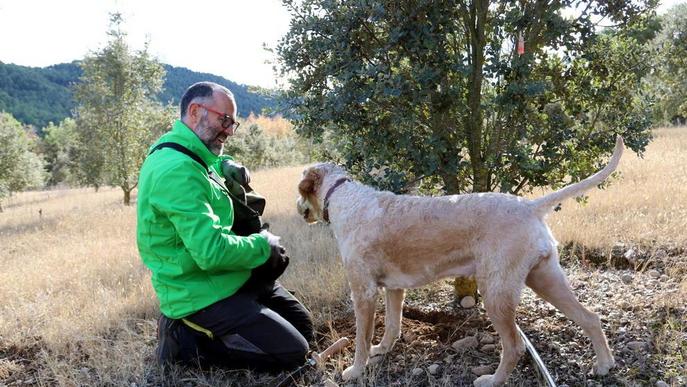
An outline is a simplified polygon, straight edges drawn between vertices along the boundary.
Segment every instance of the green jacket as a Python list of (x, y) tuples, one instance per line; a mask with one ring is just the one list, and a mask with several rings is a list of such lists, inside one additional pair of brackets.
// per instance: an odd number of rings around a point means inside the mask
[[(149, 155), (143, 164), (140, 172), (137, 205), (137, 244), (143, 263), (152, 271), (152, 283), (159, 299), (161, 312), (168, 317), (175, 319), (182, 318), (235, 293), (250, 277), (251, 269), (265, 262), (269, 257), (270, 249), (266, 238), (259, 234), (242, 237), (231, 232), (234, 215), (232, 202), (216, 182), (209, 179), (207, 171), (197, 162), (185, 154), (171, 148), (162, 148)], [(174, 142), (184, 146), (199, 156), (214, 172), (221, 171), (220, 162), (225, 156), (219, 157), (213, 154), (185, 124), (177, 120), (170, 131), (164, 134), (152, 148), (159, 142)]]

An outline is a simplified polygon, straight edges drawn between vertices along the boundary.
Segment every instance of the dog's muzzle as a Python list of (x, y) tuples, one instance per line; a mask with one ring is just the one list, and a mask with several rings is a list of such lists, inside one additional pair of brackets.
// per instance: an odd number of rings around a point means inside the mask
[(303, 199), (299, 198), (297, 201), (297, 210), (299, 214), (303, 216), (303, 218), (307, 221), (309, 217), (310, 213), (310, 210)]

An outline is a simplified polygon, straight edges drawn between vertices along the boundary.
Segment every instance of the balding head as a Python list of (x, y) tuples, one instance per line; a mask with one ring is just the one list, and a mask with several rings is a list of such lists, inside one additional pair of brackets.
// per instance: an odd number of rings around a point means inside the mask
[(183, 95), (180, 102), (180, 117), (182, 121), (184, 121), (188, 112), (188, 108), (191, 103), (210, 103), (213, 97), (213, 93), (218, 92), (225, 94), (229, 99), (234, 100), (233, 93), (225, 87), (217, 83), (204, 81), (205, 82), (198, 82), (190, 86)]
[(189, 87), (182, 98), (180, 105), (181, 121), (197, 135), (210, 151), (217, 155), (222, 154), (225, 140), (234, 134), (234, 130), (238, 127), (236, 120), (236, 104), (232, 93), (226, 87), (210, 82), (200, 82)]

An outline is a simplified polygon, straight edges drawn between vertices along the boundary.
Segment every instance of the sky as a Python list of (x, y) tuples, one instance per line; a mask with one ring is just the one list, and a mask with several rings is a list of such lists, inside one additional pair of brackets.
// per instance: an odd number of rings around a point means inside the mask
[[(274, 62), (274, 56), (263, 49), (264, 44), (274, 48), (282, 36), (288, 31), (290, 15), (278, 0), (26, 0), (0, 0), (0, 61), (24, 66), (41, 67), (77, 60), (104, 47), (106, 43), (110, 12), (121, 12), (125, 21), (123, 28), (127, 33), (130, 46), (140, 50), (148, 40), (150, 53), (163, 63), (222, 76), (237, 83), (273, 88), (280, 83), (268, 61)], [(687, 0), (663, 0), (658, 13), (663, 13), (673, 5)]]
[(276, 87), (272, 65), (264, 63), (274, 58), (262, 48), (264, 43), (274, 48), (281, 37), (288, 31), (290, 16), (279, 0), (165, 0), (0, 0), (0, 61), (24, 66), (41, 67), (81, 59), (87, 54), (103, 48), (108, 41), (109, 12), (120, 11), (124, 18), (123, 30), (127, 33), (130, 47), (141, 50), (148, 39), (150, 53), (166, 64), (219, 75), (238, 83), (268, 87)]

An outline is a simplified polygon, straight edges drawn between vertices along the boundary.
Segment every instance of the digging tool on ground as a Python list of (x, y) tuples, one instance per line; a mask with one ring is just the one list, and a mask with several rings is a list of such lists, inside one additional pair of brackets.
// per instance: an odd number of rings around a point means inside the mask
[(324, 366), (324, 364), (329, 357), (343, 350), (343, 348), (350, 344), (350, 340), (346, 337), (342, 337), (320, 353), (315, 353), (308, 359), (304, 365), (298, 368), (289, 374), (276, 385), (276, 387), (286, 387), (295, 384), (297, 377), (307, 370)]
[(556, 387), (556, 383), (550, 374), (543, 361), (530, 341), (518, 325), (516, 324), (517, 331), (525, 344), (526, 348), (533, 360), (540, 376), (544, 379), (547, 387)]

